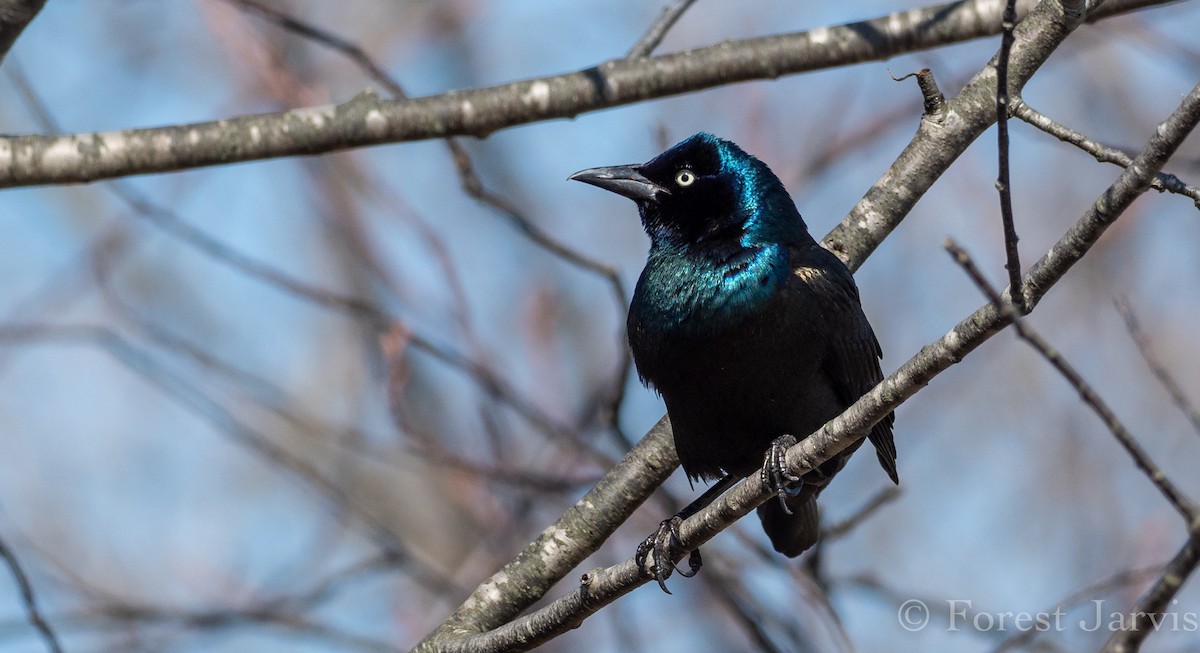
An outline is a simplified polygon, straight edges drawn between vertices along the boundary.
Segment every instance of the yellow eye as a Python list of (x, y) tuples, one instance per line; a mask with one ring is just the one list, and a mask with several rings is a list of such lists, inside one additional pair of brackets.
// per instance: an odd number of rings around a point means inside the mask
[(681, 187), (685, 187), (691, 185), (697, 179), (693, 172), (687, 169), (683, 169), (678, 171), (674, 179), (676, 184)]

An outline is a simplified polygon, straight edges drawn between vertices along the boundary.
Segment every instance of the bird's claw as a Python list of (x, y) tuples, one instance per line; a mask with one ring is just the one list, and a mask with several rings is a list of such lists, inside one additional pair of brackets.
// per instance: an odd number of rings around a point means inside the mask
[(689, 553), (689, 570), (685, 572), (677, 568), (673, 562), (676, 552), (681, 545), (679, 530), (682, 518), (679, 514), (661, 522), (657, 531), (639, 544), (634, 558), (640, 573), (651, 574), (646, 565), (649, 554), (653, 551), (654, 559), (652, 575), (664, 593), (671, 594), (665, 583), (672, 571), (678, 572), (683, 577), (694, 577), (703, 564), (698, 548)]
[(765, 457), (760, 476), (761, 482), (764, 488), (776, 494), (784, 513), (788, 515), (792, 514), (786, 503), (786, 498), (799, 492), (799, 487), (793, 487), (791, 484), (801, 480), (800, 477), (790, 474), (786, 468), (786, 451), (798, 442), (793, 435), (783, 435), (773, 441)]

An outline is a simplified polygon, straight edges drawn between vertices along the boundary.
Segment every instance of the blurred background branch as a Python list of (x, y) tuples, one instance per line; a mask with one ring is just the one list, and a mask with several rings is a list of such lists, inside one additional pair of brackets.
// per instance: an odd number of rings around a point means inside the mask
[[(248, 115), (211, 122), (88, 134), (0, 137), (0, 188), (46, 184), (79, 183), (109, 178), (287, 156), (316, 154), (363, 146), (466, 135), (484, 137), (500, 129), (734, 83), (887, 58), (996, 33), (987, 9), (999, 9), (994, 3), (964, 0), (955, 3), (921, 8), (864, 21), (821, 29), (818, 38), (807, 32), (731, 42), (653, 58), (617, 59), (574, 73), (414, 99), (382, 100), (369, 90), (340, 105), (294, 109), (277, 114)], [(1113, 0), (1099, 6), (1089, 17), (1096, 19), (1160, 3), (1153, 0)]]
[[(641, 445), (636, 482), (589, 493), (663, 413), (660, 400), (637, 384), (622, 337), (625, 304), (645, 256), (645, 236), (620, 199), (597, 198), (562, 181), (574, 169), (643, 159), (699, 129), (730, 137), (771, 165), (791, 191), (811, 228), (856, 267), (864, 304), (893, 369), (978, 306), (978, 292), (939, 250), (948, 235), (975, 253), (986, 277), (1004, 265), (994, 204), (992, 127), (1002, 3), (743, 3), (404, 2), (373, 6), (290, 0), (197, 0), (187, 3), (47, 3), (30, 23), (36, 3), (0, 0), (0, 163), (0, 424), (0, 538), (20, 565), (30, 593), (0, 585), (0, 650), (407, 650), (435, 628), (477, 630), (578, 588), (580, 571), (626, 562), (638, 540), (698, 492), (678, 476), (662, 424)], [(897, 620), (907, 599), (972, 600), (969, 618), (1061, 606), (1083, 620), (1099, 600), (1105, 614), (1149, 610), (1183, 618), (1200, 611), (1196, 584), (1173, 583), (1195, 567), (1195, 537), (1148, 482), (1038, 355), (1002, 335), (943, 373), (898, 411), (903, 494), (884, 490), (872, 466), (853, 461), (825, 495), (826, 542), (795, 563), (771, 554), (758, 529), (736, 525), (706, 545), (706, 570), (668, 596), (635, 591), (541, 650), (1101, 650), (1113, 633), (1076, 627), (1032, 633), (975, 625), (955, 631), (945, 609), (915, 632)], [(1156, 124), (1200, 78), (1195, 3), (1107, 0), (1078, 28), (1044, 4), (1053, 44), (1018, 28), (1010, 88), (1012, 208), (1024, 247), (1066, 258), (1087, 250), (1027, 322), (1052, 338), (1184, 496), (1197, 496), (1195, 419), (1195, 324), (1199, 317), (1196, 210), (1200, 155), (1194, 136), (1150, 183), (1156, 190), (1086, 241), (1056, 241), (1114, 177), (1098, 160), (1126, 166)], [(1140, 626), (1114, 639), (1148, 650), (1192, 650), (1196, 631)], [(890, 83), (889, 71), (929, 70), (949, 98), (928, 116), (913, 85)], [(485, 620), (454, 611), (474, 598), (490, 611)]]

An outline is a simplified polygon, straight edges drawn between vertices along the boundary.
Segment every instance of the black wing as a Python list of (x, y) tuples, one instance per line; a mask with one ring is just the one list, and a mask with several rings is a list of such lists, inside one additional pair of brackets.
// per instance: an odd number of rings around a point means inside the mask
[[(829, 351), (824, 363), (824, 369), (832, 381), (838, 398), (848, 407), (883, 380), (879, 360), (882, 355), (880, 345), (861, 307), (857, 288), (849, 271), (836, 256), (815, 244), (796, 259), (793, 273), (808, 286), (820, 310), (829, 339)], [(898, 483), (896, 460), (897, 455), (893, 438), (894, 413), (890, 413), (874, 426), (868, 435), (869, 441), (874, 445), (880, 464), (894, 483)]]

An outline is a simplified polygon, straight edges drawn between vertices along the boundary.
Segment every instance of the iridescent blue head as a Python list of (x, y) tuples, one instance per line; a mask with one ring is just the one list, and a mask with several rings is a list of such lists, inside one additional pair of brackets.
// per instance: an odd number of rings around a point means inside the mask
[(644, 164), (587, 169), (570, 177), (632, 198), (638, 205), (644, 226), (655, 247), (691, 247), (722, 244), (755, 247), (803, 242), (810, 238), (804, 223), (782, 183), (766, 165), (731, 142), (703, 132), (691, 136)]
[(633, 199), (638, 205), (644, 227), (651, 239), (650, 253), (634, 295), (631, 317), (666, 331), (710, 329), (716, 324), (734, 325), (747, 315), (766, 308), (791, 275), (788, 255), (792, 246), (814, 243), (783, 184), (767, 166), (732, 143), (702, 132), (685, 140), (644, 164), (587, 169), (570, 177)]

